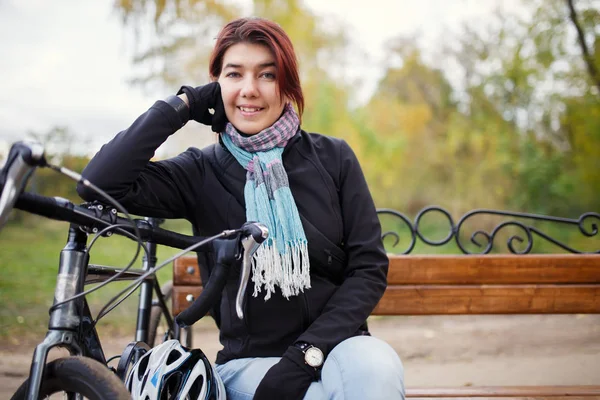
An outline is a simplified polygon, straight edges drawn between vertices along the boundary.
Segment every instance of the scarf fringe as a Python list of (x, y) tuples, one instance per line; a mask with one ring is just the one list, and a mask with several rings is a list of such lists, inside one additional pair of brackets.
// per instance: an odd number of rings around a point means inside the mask
[(254, 283), (254, 289), (253, 296), (257, 298), (264, 285), (266, 291), (264, 301), (268, 300), (275, 291), (275, 285), (279, 286), (284, 297), (288, 298), (296, 295), (311, 287), (310, 282), (308, 247), (306, 242), (296, 243), (286, 243), (285, 248), (283, 253), (279, 252), (276, 241), (275, 240), (263, 243), (256, 252), (254, 256), (252, 268), (252, 280)]

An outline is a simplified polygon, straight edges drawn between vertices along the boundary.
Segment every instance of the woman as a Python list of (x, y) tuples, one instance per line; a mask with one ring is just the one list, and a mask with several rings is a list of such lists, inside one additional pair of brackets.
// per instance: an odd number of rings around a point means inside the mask
[[(388, 344), (369, 335), (366, 320), (385, 291), (388, 261), (382, 245), (381, 231), (373, 202), (356, 156), (343, 140), (303, 131), (299, 126), (304, 104), (293, 46), (284, 31), (274, 22), (257, 18), (241, 18), (226, 25), (219, 34), (210, 62), (211, 83), (195, 88), (184, 85), (177, 95), (158, 102), (99, 151), (82, 173), (136, 214), (189, 219), (197, 234), (210, 235), (242, 224), (247, 220), (259, 220), (268, 226), (271, 239), (260, 247), (252, 275), (253, 291), (247, 293), (245, 321), (235, 318), (234, 301), (239, 276), (232, 276), (223, 292), (219, 308), (213, 312), (224, 348), (218, 354), (215, 367), (226, 386), (228, 399), (310, 399), (333, 398), (358, 399), (391, 399), (404, 397), (402, 362)], [(201, 150), (192, 148), (172, 159), (151, 163), (155, 150), (190, 119), (209, 125), (219, 134), (219, 143)], [(211, 260), (201, 257), (203, 281), (209, 277)], [(87, 201), (98, 198), (81, 186), (78, 193)]]

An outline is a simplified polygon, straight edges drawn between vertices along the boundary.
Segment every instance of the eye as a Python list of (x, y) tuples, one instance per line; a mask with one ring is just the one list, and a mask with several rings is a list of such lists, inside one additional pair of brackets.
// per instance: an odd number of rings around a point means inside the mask
[(265, 72), (261, 74), (261, 78), (262, 77), (269, 80), (273, 80), (277, 77), (275, 77), (275, 73), (271, 72)]
[(231, 72), (227, 72), (225, 76), (229, 78), (237, 78), (241, 76), (238, 72), (233, 71)]

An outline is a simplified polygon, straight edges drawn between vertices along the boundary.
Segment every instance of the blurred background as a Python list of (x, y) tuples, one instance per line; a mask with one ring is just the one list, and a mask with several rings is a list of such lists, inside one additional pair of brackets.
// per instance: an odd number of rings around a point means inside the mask
[[(43, 139), (64, 164), (80, 170), (99, 147), (128, 125), (155, 101), (175, 92), (183, 84), (207, 83), (207, 60), (219, 29), (228, 21), (240, 15), (260, 15), (277, 21), (290, 34), (298, 53), (307, 106), (302, 128), (347, 139), (358, 155), (378, 205), (414, 213), (426, 205), (438, 204), (457, 214), (478, 206), (568, 216), (599, 209), (600, 167), (600, 0), (487, 0), (483, 3), (469, 0), (371, 1), (366, 5), (349, 6), (345, 1), (289, 0), (194, 0), (42, 1), (0, 1), (1, 62), (0, 67), (0, 152), (5, 153), (10, 142), (31, 134)], [(157, 158), (172, 156), (191, 145), (201, 147), (214, 140), (209, 130), (193, 121), (158, 150)], [(69, 185), (59, 188), (46, 175), (37, 190), (62, 196)]]
[[(445, 208), (456, 220), (475, 207), (575, 218), (600, 207), (600, 0), (372, 0), (355, 4), (340, 0), (122, 0), (86, 1), (0, 0), (0, 164), (12, 142), (28, 136), (42, 140), (54, 161), (79, 172), (100, 147), (159, 99), (174, 93), (183, 84), (198, 85), (208, 82), (207, 61), (218, 31), (229, 19), (253, 14), (275, 20), (290, 34), (299, 58), (306, 105), (302, 128), (346, 139), (357, 153), (378, 207), (396, 209), (412, 219), (424, 207), (435, 204)], [(42, 333), (52, 296), (58, 256), (66, 238), (67, 226), (16, 212), (0, 236), (0, 337), (17, 346), (30, 333)], [(203, 147), (215, 140), (209, 129), (192, 121), (157, 150), (156, 159), (170, 157), (190, 146)], [(65, 197), (78, 202), (73, 182), (52, 171), (39, 170), (29, 188), (41, 194)], [(136, 248), (130, 241), (113, 238), (99, 242), (91, 260), (99, 264), (126, 265)], [(581, 250), (598, 251), (598, 237), (586, 238), (577, 227), (549, 224), (545, 232)], [(433, 238), (444, 238), (449, 231), (447, 219), (435, 217), (422, 228)], [(105, 329), (130, 330), (131, 308), (121, 307), (113, 312), (118, 318)], [(478, 221), (473, 229), (493, 228), (499, 221), (488, 214)], [(414, 252), (457, 252), (456, 246), (433, 248), (419, 244)], [(564, 251), (543, 241), (535, 248), (541, 252)], [(167, 228), (190, 231), (184, 221), (168, 221)], [(107, 290), (95, 299), (97, 306), (113, 292)], [(163, 259), (173, 252), (161, 248), (158, 255)], [(171, 271), (162, 271), (166, 280)]]
[[(258, 15), (276, 20), (290, 34), (298, 53), (307, 106), (302, 128), (343, 138), (351, 144), (360, 159), (378, 206), (395, 208), (411, 214), (434, 202), (457, 214), (478, 206), (568, 216), (599, 209), (600, 167), (600, 0), (485, 0), (431, 0), (413, 1), (374, 0), (365, 5), (349, 5), (343, 1), (292, 0), (196, 1), (163, 0), (73, 1), (0, 1), (1, 64), (0, 137), (4, 154), (10, 142), (29, 134), (43, 138), (57, 156), (75, 157), (64, 162), (79, 171), (100, 146), (126, 127), (153, 102), (175, 92), (183, 84), (207, 83), (207, 60), (219, 29), (229, 20), (240, 15)], [(169, 157), (191, 145), (201, 147), (214, 139), (208, 129), (193, 122), (164, 145), (156, 157)], [(44, 177), (44, 186), (57, 187)]]

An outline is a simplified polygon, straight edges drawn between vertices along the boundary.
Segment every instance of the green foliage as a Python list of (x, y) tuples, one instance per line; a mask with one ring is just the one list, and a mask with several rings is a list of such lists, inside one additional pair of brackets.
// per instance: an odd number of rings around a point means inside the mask
[(518, 157), (512, 165), (514, 191), (512, 196), (508, 199), (511, 209), (520, 210), (527, 210), (533, 203), (536, 207), (536, 212), (547, 215), (564, 216), (569, 216), (574, 206), (573, 198), (574, 188), (573, 183), (568, 173), (570, 166), (567, 157), (563, 154), (548, 146), (541, 145), (533, 138), (529, 137), (521, 146), (520, 153)]
[[(48, 309), (52, 303), (60, 253), (66, 242), (68, 227), (67, 223), (47, 220), (40, 217), (33, 217), (20, 224), (12, 223), (5, 227), (0, 234), (0, 305), (0, 338), (4, 339), (21, 335), (38, 335), (46, 328), (48, 320)], [(136, 251), (136, 242), (113, 234), (110, 238), (100, 238), (90, 251), (90, 263), (124, 268), (132, 259)], [(138, 295), (139, 290), (101, 321), (101, 325), (109, 324), (133, 335)], [(104, 304), (126, 286), (128, 282), (117, 282), (108, 285), (87, 297), (93, 314), (96, 315)], [(174, 255), (178, 250), (162, 247), (157, 250), (159, 263)], [(190, 234), (190, 227), (178, 221), (170, 221), (165, 227)], [(168, 265), (158, 273), (159, 282), (165, 282), (172, 277), (172, 267)], [(142, 268), (142, 253), (131, 268)]]
[[(566, 2), (554, 0), (523, 3), (530, 14), (525, 16), (498, 12), (494, 19), (481, 29), (474, 25), (465, 26), (464, 32), (440, 53), (462, 70), (464, 77), (459, 85), (451, 86), (445, 79), (444, 71), (423, 62), (416, 41), (410, 38), (398, 38), (391, 42), (390, 57), (401, 60), (401, 67), (389, 66), (364, 114), (371, 119), (364, 122), (363, 144), (379, 161), (367, 165), (366, 172), (379, 204), (412, 212), (427, 204), (442, 204), (457, 215), (475, 207), (507, 209), (546, 214), (568, 215), (600, 209), (597, 192), (600, 187), (598, 161), (600, 142), (599, 95), (581, 52)], [(578, 2), (579, 20), (590, 48), (595, 49), (600, 33), (597, 28), (598, 11), (588, 2)], [(593, 62), (600, 66), (598, 52), (594, 51)]]

